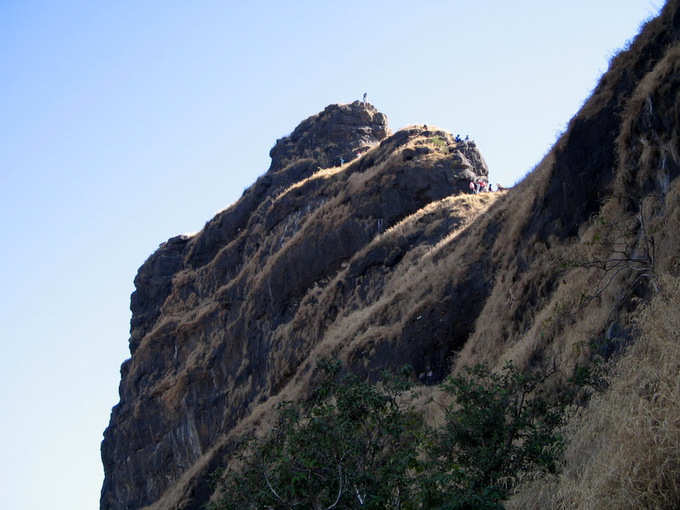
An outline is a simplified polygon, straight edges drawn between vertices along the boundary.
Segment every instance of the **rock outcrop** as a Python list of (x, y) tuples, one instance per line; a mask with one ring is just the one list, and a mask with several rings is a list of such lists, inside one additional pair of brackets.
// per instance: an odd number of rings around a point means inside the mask
[(275, 172), (298, 160), (311, 159), (322, 168), (332, 167), (351, 160), (364, 153), (377, 143), (391, 134), (387, 124), (387, 117), (369, 104), (356, 101), (349, 104), (331, 104), (320, 113), (301, 122), (290, 135), (278, 140), (269, 153), (272, 160), (269, 172)]
[[(512, 358), (519, 366), (553, 368), (565, 375), (597, 354), (598, 340), (619, 331), (632, 338), (632, 313), (652, 290), (657, 272), (680, 274), (676, 236), (680, 226), (677, 72), (680, 52), (680, 0), (672, 0), (629, 48), (615, 59), (590, 98), (549, 153), (526, 179), (507, 193), (468, 195), (469, 179), (487, 176), (488, 170), (474, 144), (456, 141), (448, 132), (415, 125), (390, 135), (383, 115), (363, 103), (331, 107), (305, 121), (272, 149), (272, 167), (230, 208), (216, 215), (196, 236), (172, 238), (141, 266), (132, 300), (131, 357), (121, 368), (120, 402), (114, 409), (101, 447), (105, 473), (101, 509), (199, 510), (210, 499), (213, 490), (208, 482), (215, 469), (229, 462), (232, 435), (255, 428), (280, 399), (303, 398), (319, 356), (341, 358), (352, 370), (370, 377), (380, 369), (408, 363), (413, 366), (424, 391), (463, 365), (484, 361), (494, 365)], [(646, 264), (644, 279), (629, 265), (612, 274), (587, 261), (618, 257), (622, 249)], [(565, 266), (564, 260), (586, 261)]]
[[(470, 179), (488, 174), (486, 166), (473, 144), (455, 142), (449, 133), (415, 126), (389, 136), (385, 115), (357, 101), (349, 105), (332, 105), (304, 122), (272, 149), (272, 166), (233, 206), (215, 216), (195, 237), (179, 236), (166, 241), (140, 268), (131, 301), (131, 357), (121, 368), (120, 403), (114, 408), (101, 450), (107, 477), (102, 492), (102, 509), (139, 508), (154, 501), (259, 403), (280, 392), (340, 316), (379, 292), (385, 278), (377, 268), (395, 267), (413, 245), (434, 246), (486, 200), (479, 200), (460, 216), (436, 207), (425, 214), (423, 208), (466, 190)], [(445, 345), (446, 327), (431, 340), (441, 344), (436, 351), (420, 352), (417, 342), (379, 355), (374, 365), (413, 361), (421, 372), (431, 365), (437, 367), (437, 378), (444, 374), (452, 346)], [(420, 226), (407, 236), (392, 236), (389, 229), (412, 230), (416, 224)]]

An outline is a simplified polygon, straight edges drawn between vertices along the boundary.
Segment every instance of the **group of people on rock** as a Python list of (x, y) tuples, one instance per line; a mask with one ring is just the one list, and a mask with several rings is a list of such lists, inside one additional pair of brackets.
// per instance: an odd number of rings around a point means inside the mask
[[(480, 178), (480, 179), (470, 181), (469, 184), (470, 193), (474, 194), (482, 192), (494, 192), (493, 184), (489, 183), (485, 180)], [(502, 188), (497, 183), (495, 191), (498, 191)]]

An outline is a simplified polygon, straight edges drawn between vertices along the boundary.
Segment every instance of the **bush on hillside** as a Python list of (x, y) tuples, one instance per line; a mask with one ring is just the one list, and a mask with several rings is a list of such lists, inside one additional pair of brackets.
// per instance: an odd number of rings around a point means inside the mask
[(400, 403), (400, 396), (408, 387), (403, 379), (386, 374), (377, 384), (371, 384), (343, 371), (337, 362), (324, 361), (321, 365), (321, 378), (310, 400), (304, 403), (287, 402), (280, 406), (278, 420), (272, 431), (263, 440), (250, 439), (240, 458), (240, 466), (230, 469), (222, 479), (219, 501), (211, 504), (211, 510), (272, 508), (276, 509), (305, 508), (316, 509), (498, 509), (517, 479), (528, 470), (555, 471), (563, 445), (555, 429), (561, 422), (563, 404), (551, 402), (537, 393), (545, 374), (521, 372), (510, 363), (498, 374), (481, 365), (467, 370), (463, 375), (449, 379), (443, 387), (455, 398), (446, 411), (445, 425), (437, 430), (425, 426), (423, 418)]
[(215, 509), (307, 508), (311, 509), (350, 508), (380, 509), (385, 508), (409, 508), (405, 504), (413, 499), (413, 483), (408, 473), (417, 463), (418, 436), (423, 427), (422, 419), (416, 414), (402, 408), (396, 400), (407, 386), (398, 378), (385, 375), (378, 386), (368, 383), (351, 374), (343, 374), (339, 363), (326, 361), (321, 364), (322, 377), (311, 400), (301, 404), (286, 402), (280, 407), (277, 425), (264, 440), (251, 442), (251, 453), (244, 458), (243, 469), (228, 472), (222, 488), (222, 497)]
[(459, 509), (501, 509), (500, 502), (508, 497), (510, 490), (522, 474), (530, 470), (554, 472), (557, 468), (557, 461), (563, 450), (563, 440), (556, 431), (562, 420), (563, 405), (559, 402), (553, 402), (536, 393), (547, 375), (537, 372), (521, 372), (509, 362), (500, 373), (492, 373), (484, 364), (468, 368), (463, 375), (451, 378), (443, 386), (454, 398), (454, 405), (446, 409), (446, 421), (443, 427), (433, 433), (427, 449), (432, 462), (432, 472), (424, 485), (424, 508)]

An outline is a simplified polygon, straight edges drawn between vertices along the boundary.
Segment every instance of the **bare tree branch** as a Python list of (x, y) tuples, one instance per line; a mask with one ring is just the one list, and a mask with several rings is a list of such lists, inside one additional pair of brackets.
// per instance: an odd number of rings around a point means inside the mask
[(284, 505), (289, 506), (278, 494), (271, 484), (267, 476), (266, 470), (263, 469), (263, 474), (267, 485), (270, 490), (275, 497), (284, 504)]
[(341, 497), (342, 493), (342, 471), (341, 464), (338, 464), (338, 484), (339, 484), (337, 497), (334, 503), (325, 510), (330, 510), (334, 508), (338, 503)]
[(357, 497), (361, 506), (363, 506), (364, 502), (364, 498), (361, 495), (356, 485), (356, 483), (354, 486), (356, 494)]

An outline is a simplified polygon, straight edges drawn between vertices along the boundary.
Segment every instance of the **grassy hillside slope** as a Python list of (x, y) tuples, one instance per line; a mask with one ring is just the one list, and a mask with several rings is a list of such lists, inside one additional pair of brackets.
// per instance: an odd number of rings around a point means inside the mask
[[(568, 428), (571, 443), (562, 477), (529, 483), (513, 502), (517, 508), (592, 508), (617, 506), (677, 508), (676, 470), (677, 463), (676, 350), (680, 219), (680, 149), (678, 135), (680, 128), (680, 0), (671, 0), (656, 19), (649, 22), (628, 49), (616, 57), (594, 91), (547, 156), (521, 183), (505, 194), (448, 196), (440, 192), (451, 177), (446, 170), (464, 158), (450, 151), (453, 143), (448, 134), (418, 127), (395, 134), (344, 167), (313, 174), (307, 171), (249, 217), (249, 232), (224, 239), (233, 249), (211, 249), (208, 263), (175, 273), (161, 316), (163, 320), (144, 339), (134, 356), (128, 381), (143, 381), (135, 397), (164, 403), (160, 411), (180, 420), (187, 414), (200, 421), (196, 434), (201, 440), (173, 482), (148, 509), (199, 509), (210, 497), (209, 473), (229, 458), (233, 436), (266, 425), (279, 401), (305, 397), (319, 356), (342, 359), (351, 369), (371, 377), (381, 369), (411, 362), (427, 393), (448, 374), (480, 360), (498, 367), (511, 358), (519, 367), (556, 369), (555, 385), (578, 366), (603, 359), (611, 369), (609, 389), (576, 412)], [(192, 407), (192, 400), (205, 386), (221, 398)], [(173, 343), (181, 368), (171, 372)]]

